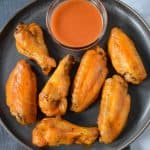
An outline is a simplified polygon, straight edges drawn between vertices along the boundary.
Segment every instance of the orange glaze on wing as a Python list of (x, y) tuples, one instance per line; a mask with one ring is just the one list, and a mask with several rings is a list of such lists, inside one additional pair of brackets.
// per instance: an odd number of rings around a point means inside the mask
[(105, 52), (103, 49), (97, 46), (95, 49), (90, 50), (85, 53), (82, 59), (77, 72), (73, 83), (72, 102), (71, 110), (75, 112), (81, 112), (88, 108), (91, 104), (95, 102), (97, 98), (101, 88), (103, 84), (108, 73), (107, 64), (107, 60)]
[(32, 123), (36, 121), (37, 107), (36, 99), (37, 89), (36, 76), (32, 70), (29, 64), (24, 60), (20, 60), (10, 74), (8, 79), (6, 83), (6, 101), (7, 105), (9, 108), (12, 115), (15, 116), (17, 121), (23, 125), (27, 125)]

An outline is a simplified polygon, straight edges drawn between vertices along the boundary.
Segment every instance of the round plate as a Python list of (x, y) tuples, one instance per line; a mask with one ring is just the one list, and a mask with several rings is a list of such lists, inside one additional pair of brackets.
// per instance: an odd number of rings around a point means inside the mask
[[(150, 84), (150, 79), (149, 75), (150, 71), (150, 31), (147, 26), (144, 22), (142, 18), (130, 8), (126, 5), (119, 1), (115, 0), (104, 0), (103, 2), (108, 12), (109, 21), (108, 25), (107, 32), (104, 39), (99, 44), (107, 51), (107, 41), (111, 28), (115, 26), (121, 27), (133, 40), (136, 46), (145, 66), (148, 73), (148, 78), (141, 84), (137, 86), (129, 85), (129, 92), (132, 98), (131, 101), (132, 104), (130, 113), (126, 128), (116, 141), (111, 144), (107, 145), (101, 144), (97, 142), (89, 147), (94, 150), (98, 150), (100, 149), (107, 150), (114, 149), (114, 150), (123, 148), (129, 144), (145, 129), (149, 122), (150, 116), (150, 94), (149, 90)], [(6, 81), (11, 71), (14, 67), (17, 61), (21, 59), (27, 59), (27, 58), (19, 54), (16, 49), (15, 42), (13, 35), (16, 26), (19, 22), (23, 22), (28, 23), (35, 22), (39, 24), (43, 27), (45, 39), (51, 55), (58, 61), (68, 52), (61, 51), (52, 41), (47, 31), (45, 23), (45, 18), (46, 12), (48, 7), (51, 2), (50, 0), (46, 0), (42, 1), (38, 1), (34, 2), (30, 5), (22, 10), (14, 17), (8, 23), (3, 30), (0, 36), (0, 90), (1, 88), (0, 97), (0, 113), (1, 121), (4, 127), (25, 146), (28, 148), (39, 149), (32, 145), (32, 130), (36, 124), (28, 126), (23, 126), (17, 123), (14, 117), (12, 117), (6, 104), (5, 99), (5, 87)], [(91, 126), (96, 125), (96, 122), (99, 109), (99, 100), (90, 107), (90, 108), (80, 114), (76, 114), (68, 111), (64, 118), (74, 123), (85, 126)], [(40, 68), (36, 64), (31, 61), (29, 61), (33, 69), (37, 75), (38, 81), (38, 91), (40, 91), (44, 85), (48, 78), (42, 74)], [(68, 145), (70, 146), (50, 147), (46, 147), (42, 149), (56, 150), (58, 149), (73, 150), (80, 150), (85, 149), (86, 146), (82, 145)], [(111, 71), (109, 77), (114, 73)], [(41, 116), (38, 117), (41, 118)]]

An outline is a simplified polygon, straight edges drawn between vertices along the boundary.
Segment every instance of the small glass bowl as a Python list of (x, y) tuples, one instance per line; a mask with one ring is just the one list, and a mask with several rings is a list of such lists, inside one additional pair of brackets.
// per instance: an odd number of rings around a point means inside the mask
[(82, 47), (69, 47), (60, 43), (59, 41), (55, 39), (51, 30), (50, 25), (51, 16), (55, 8), (62, 3), (68, 0), (53, 0), (50, 5), (47, 12), (46, 17), (46, 25), (49, 33), (55, 43), (62, 48), (64, 48), (68, 50), (75, 51), (87, 50), (93, 47), (100, 42), (100, 41), (103, 37), (106, 31), (108, 20), (107, 12), (106, 9), (100, 0), (87, 0), (90, 2), (95, 6), (96, 6), (100, 13), (102, 17), (103, 22), (101, 23), (103, 23), (103, 27), (101, 32), (100, 32), (99, 36), (96, 41), (95, 40), (92, 44)]

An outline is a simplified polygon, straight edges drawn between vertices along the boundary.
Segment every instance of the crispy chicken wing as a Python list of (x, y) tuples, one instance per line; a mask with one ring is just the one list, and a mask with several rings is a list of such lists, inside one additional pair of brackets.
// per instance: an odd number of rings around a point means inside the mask
[(16, 46), (18, 50), (18, 52), (36, 61), (42, 69), (42, 70), (44, 74), (48, 74), (50, 72), (51, 68), (56, 67), (56, 63), (54, 59), (50, 57), (49, 56), (47, 47), (44, 41), (43, 33), (42, 30), (38, 24), (34, 23), (28, 24), (21, 23), (17, 25), (16, 30), (14, 34), (14, 36), (16, 40)]
[(107, 144), (113, 142), (119, 135), (123, 129), (126, 123), (130, 109), (130, 97), (128, 93), (128, 86), (126, 82), (119, 76), (118, 75), (114, 75), (113, 77), (106, 80), (104, 85), (102, 93), (102, 97), (100, 107), (100, 112), (98, 118), (98, 126), (100, 133), (100, 137), (99, 141), (104, 143)]
[(36, 99), (37, 89), (36, 77), (34, 73), (32, 72), (31, 68), (28, 63), (24, 60), (20, 60), (17, 64), (16, 66), (10, 74), (6, 84), (6, 102), (8, 106), (10, 109), (11, 114), (16, 117), (17, 121), (22, 124), (25, 125), (35, 122), (36, 119), (37, 109)]
[(111, 32), (108, 44), (108, 51), (113, 65), (117, 72), (124, 76), (124, 77), (127, 81), (132, 83), (134, 84), (138, 84), (144, 80), (146, 78), (147, 74), (144, 67), (140, 57), (135, 46), (133, 42), (121, 29), (117, 28), (113, 28)]
[(98, 47), (95, 48), (97, 49), (90, 50), (85, 53), (82, 59), (76, 75), (74, 81), (73, 86), (72, 99), (72, 103), (71, 110), (75, 112), (80, 112), (84, 110), (91, 104), (95, 101), (98, 95), (104, 81), (107, 75), (108, 71), (106, 64), (107, 62), (104, 50)]
[(69, 55), (67, 55), (61, 60), (57, 68), (53, 74), (50, 78), (41, 92), (39, 96), (39, 105), (43, 113), (44, 113), (48, 116), (51, 116), (62, 115), (66, 112), (67, 106), (67, 101), (66, 97), (68, 94), (68, 92), (70, 84), (70, 77), (69, 75), (72, 67), (75, 61), (74, 60), (73, 56)]
[(32, 143), (40, 147), (48, 145), (51, 146), (58, 146), (62, 144), (67, 144), (65, 145), (72, 144), (91, 144), (97, 139), (98, 135), (98, 129), (95, 127), (81, 127), (77, 125), (76, 125), (57, 117), (58, 118), (47, 118), (43, 119), (40, 123), (39, 122), (33, 131), (32, 134)]

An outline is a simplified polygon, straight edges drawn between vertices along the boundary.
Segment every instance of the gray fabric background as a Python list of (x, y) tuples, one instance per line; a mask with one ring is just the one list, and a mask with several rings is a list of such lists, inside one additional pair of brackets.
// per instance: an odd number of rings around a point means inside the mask
[[(4, 26), (11, 16), (12, 16), (20, 9), (26, 5), (33, 1), (34, 0), (0, 0), (0, 29)], [(26, 150), (23, 146), (17, 143), (17, 141), (12, 138), (3, 128), (3, 127), (0, 126), (0, 150)], [(128, 4), (133, 8), (139, 12), (144, 18), (148, 23), (150, 26), (150, 0), (121, 0)], [(150, 127), (132, 144), (131, 145), (131, 150), (150, 150)]]

